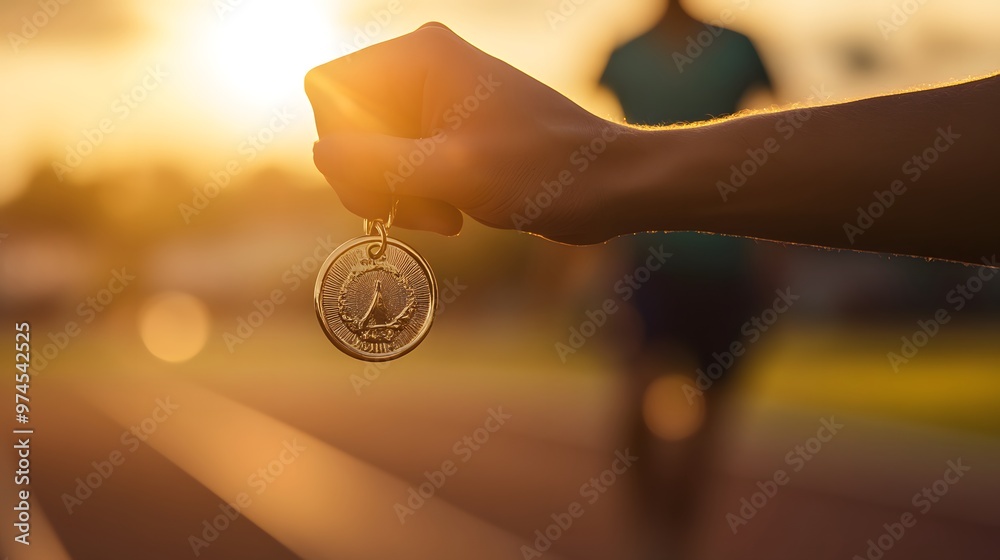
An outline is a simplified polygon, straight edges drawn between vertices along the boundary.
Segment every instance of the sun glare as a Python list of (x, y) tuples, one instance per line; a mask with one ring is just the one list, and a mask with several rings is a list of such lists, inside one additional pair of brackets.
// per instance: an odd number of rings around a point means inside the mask
[(274, 105), (292, 96), (301, 94), (303, 77), (309, 69), (332, 58), (334, 50), (331, 34), (331, 16), (314, 0), (289, 0), (285, 2), (244, 2), (231, 7), (223, 2), (217, 2), (218, 28), (211, 33), (207, 52), (214, 76), (238, 98), (256, 105)]

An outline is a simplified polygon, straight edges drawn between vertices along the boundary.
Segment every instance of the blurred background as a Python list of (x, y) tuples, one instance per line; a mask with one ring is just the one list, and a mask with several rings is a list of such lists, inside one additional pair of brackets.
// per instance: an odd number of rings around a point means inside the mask
[[(311, 164), (314, 121), (300, 84), (308, 68), (436, 20), (605, 118), (662, 124), (668, 117), (637, 117), (660, 93), (708, 116), (754, 107), (849, 99), (996, 72), (1000, 57), (1000, 4), (983, 0), (895, 1), (687, 0), (682, 6), (693, 21), (663, 0), (351, 1), (186, 0), (157, 4), (125, 0), (6, 2), (0, 6), (0, 108), (0, 308), (11, 340), (13, 323), (31, 322), (32, 546), (16, 545), (9, 508), (0, 547), (9, 558), (870, 558), (996, 558), (1000, 551), (1000, 377), (1000, 283), (967, 266), (676, 234), (639, 236), (574, 249), (469, 223), (457, 239), (393, 230), (432, 264), (444, 296), (432, 332), (417, 351), (393, 363), (369, 366), (336, 352), (316, 323), (311, 291), (319, 263), (339, 244), (361, 233), (361, 220), (348, 214)], [(626, 300), (616, 286), (660, 246), (674, 255)], [(725, 87), (731, 94), (730, 109), (698, 108), (702, 96)], [(618, 310), (595, 325), (593, 315), (610, 298)], [(4, 504), (16, 501), (12, 477), (5, 477)], [(790, 307), (776, 303), (776, 290), (798, 296)], [(17, 457), (9, 450), (0, 462), (13, 473)], [(941, 308), (949, 321), (927, 327)], [(724, 23), (731, 36), (699, 22)], [(916, 524), (896, 528), (907, 513)]]

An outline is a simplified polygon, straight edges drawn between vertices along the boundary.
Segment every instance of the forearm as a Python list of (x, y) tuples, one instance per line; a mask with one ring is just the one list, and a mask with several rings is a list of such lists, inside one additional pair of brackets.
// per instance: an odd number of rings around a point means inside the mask
[(905, 254), (976, 263), (998, 251), (1000, 223), (996, 216), (1000, 193), (995, 165), (998, 154), (1000, 81), (996, 77), (949, 87), (814, 108), (759, 114), (685, 128), (635, 132), (625, 144), (635, 157), (627, 163), (626, 180), (614, 192), (609, 226), (612, 234), (651, 230), (702, 231), (837, 248)]

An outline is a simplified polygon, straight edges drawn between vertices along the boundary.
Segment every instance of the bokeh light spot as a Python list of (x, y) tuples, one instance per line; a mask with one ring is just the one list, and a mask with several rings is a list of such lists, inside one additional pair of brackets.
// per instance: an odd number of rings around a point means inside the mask
[(670, 374), (657, 379), (648, 386), (643, 399), (643, 417), (650, 431), (664, 440), (675, 441), (686, 439), (699, 430), (705, 420), (705, 407), (703, 398), (695, 393), (696, 388), (693, 379), (682, 375)]
[(206, 343), (209, 331), (210, 316), (206, 306), (197, 298), (188, 294), (179, 292), (165, 292), (150, 298), (141, 309), (139, 318), (140, 334), (147, 349), (155, 356), (165, 361), (177, 363), (187, 361), (199, 353)]

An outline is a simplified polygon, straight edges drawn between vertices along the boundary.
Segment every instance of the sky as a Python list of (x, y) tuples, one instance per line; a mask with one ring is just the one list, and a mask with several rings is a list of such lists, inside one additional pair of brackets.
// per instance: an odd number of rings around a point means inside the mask
[[(69, 1), (46, 15), (37, 1), (5, 2), (0, 9), (0, 27), (6, 39), (0, 51), (0, 98), (7, 134), (0, 136), (0, 205), (18, 195), (41, 164), (72, 186), (94, 181), (110, 170), (155, 165), (176, 166), (195, 177), (204, 177), (235, 159), (256, 166), (276, 165), (305, 175), (311, 173), (311, 144), (315, 139), (311, 113), (301, 88), (307, 69), (365, 45), (399, 36), (430, 20), (441, 20), (471, 42), (556, 88), (596, 114), (610, 118), (621, 118), (615, 99), (595, 85), (609, 51), (655, 22), (664, 5), (660, 0), (492, 0), (466, 4), (442, 0), (374, 0), (359, 2), (324, 2), (320, 0), (180, 0), (166, 4), (130, 0)], [(754, 39), (779, 88), (775, 102), (802, 101), (817, 84), (833, 91), (836, 100), (995, 72), (1000, 55), (1000, 4), (983, 0), (906, 0), (894, 1), (688, 0), (688, 10), (707, 21), (718, 20), (726, 9), (732, 10), (731, 26)], [(860, 56), (876, 68), (870, 77), (850, 73), (848, 63)], [(96, 145), (76, 166), (73, 147)]]

